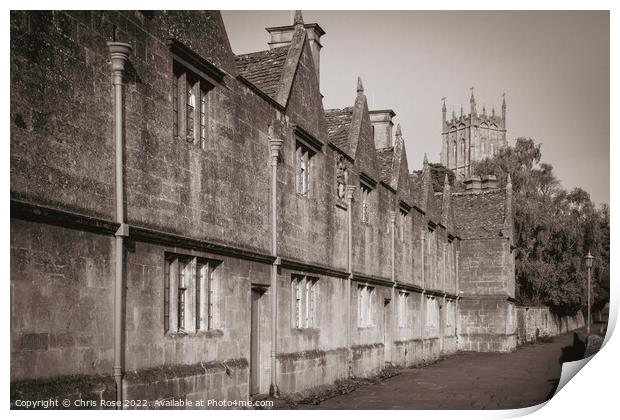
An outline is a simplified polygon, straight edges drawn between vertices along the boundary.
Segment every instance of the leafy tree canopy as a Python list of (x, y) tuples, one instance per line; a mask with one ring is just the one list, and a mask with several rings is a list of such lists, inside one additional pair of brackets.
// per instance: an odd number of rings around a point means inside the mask
[(512, 178), (515, 216), (515, 255), (517, 290), (517, 299), (523, 304), (546, 304), (560, 314), (573, 314), (587, 306), (587, 275), (584, 256), (590, 251), (595, 258), (592, 273), (593, 306), (596, 310), (609, 301), (609, 207), (605, 205), (597, 208), (586, 191), (578, 187), (570, 191), (564, 189), (554, 174), (552, 165), (542, 162), (541, 145), (528, 138), (517, 138), (515, 146), (503, 148), (497, 155), (474, 164), (471, 172), (477, 175), (495, 174), (503, 187), (509, 173)]
[(432, 187), (434, 192), (439, 192), (443, 191), (444, 183), (446, 174), (448, 175), (450, 184), (453, 185), (455, 181), (455, 175), (453, 171), (447, 168), (443, 165), (439, 163), (430, 163), (430, 169), (432, 181)]

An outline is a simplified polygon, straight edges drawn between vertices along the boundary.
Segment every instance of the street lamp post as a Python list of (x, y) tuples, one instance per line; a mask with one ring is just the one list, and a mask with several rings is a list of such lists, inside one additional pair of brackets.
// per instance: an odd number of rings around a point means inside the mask
[(591, 271), (593, 264), (593, 260), (594, 258), (589, 251), (588, 254), (585, 258), (588, 275), (587, 294), (587, 334), (590, 335), (591, 315), (590, 313), (591, 309), (591, 291), (590, 293), (591, 285)]

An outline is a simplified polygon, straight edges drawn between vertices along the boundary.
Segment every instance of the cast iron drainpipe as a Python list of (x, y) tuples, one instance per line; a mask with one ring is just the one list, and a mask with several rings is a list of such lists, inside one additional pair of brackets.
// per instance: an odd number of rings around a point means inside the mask
[[(116, 385), (116, 400), (122, 403), (122, 379), (123, 375), (122, 356), (122, 295), (124, 282), (123, 275), (124, 237), (128, 236), (128, 228), (124, 216), (124, 193), (123, 186), (124, 182), (123, 163), (123, 132), (122, 83), (125, 64), (132, 49), (129, 43), (114, 42), (107, 42), (112, 68), (112, 83), (114, 87), (115, 161), (115, 181), (116, 222), (120, 225), (115, 235), (115, 292), (114, 315), (114, 377)], [(117, 408), (123, 408), (121, 403)]]
[(277, 280), (277, 268), (280, 263), (280, 259), (277, 255), (278, 250), (277, 237), (277, 171), (279, 152), (283, 143), (282, 139), (273, 138), (273, 127), (269, 126), (270, 163), (272, 169), (271, 186), (271, 205), (272, 227), (272, 255), (277, 258), (272, 265), (271, 270), (272, 313), (271, 338), (271, 377), (270, 396), (279, 397), (279, 389), (277, 383), (277, 362), (276, 358), (277, 354), (277, 323), (278, 319), (277, 310), (277, 297), (278, 293)]
[(393, 352), (392, 345), (394, 341), (394, 337), (397, 332), (396, 325), (396, 318), (395, 313), (397, 301), (395, 296), (396, 278), (395, 256), (396, 240), (396, 228), (397, 212), (393, 210), (390, 214), (391, 234), (391, 282), (392, 282), (390, 302), (390, 319), (389, 328), (390, 352), (389, 356), (390, 358), (389, 363), (392, 364), (392, 354)]
[(347, 328), (346, 334), (347, 354), (347, 368), (348, 376), (352, 377), (351, 344), (351, 293), (353, 273), (352, 270), (353, 256), (352, 245), (352, 222), (353, 200), (354, 194), (356, 190), (356, 186), (352, 185), (347, 185), (345, 198), (347, 203), (347, 270), (348, 274), (345, 288), (346, 292)]

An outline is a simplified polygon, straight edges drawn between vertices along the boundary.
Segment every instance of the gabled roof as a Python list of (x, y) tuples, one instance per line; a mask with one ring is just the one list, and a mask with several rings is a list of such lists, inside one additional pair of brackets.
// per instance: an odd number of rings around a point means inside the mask
[(289, 46), (278, 47), (268, 50), (239, 55), (235, 57), (238, 71), (243, 77), (263, 92), (273, 99), (276, 99), (279, 90), (280, 82), (286, 60), (289, 50)]
[(489, 191), (452, 193), (452, 203), (454, 207), (454, 213), (457, 226), (457, 232), (462, 239), (490, 238), (501, 237), (504, 227), (506, 196), (505, 190), (487, 190)]
[[(306, 44), (307, 36), (300, 13), (296, 14), (296, 18), (302, 21), (296, 23), (293, 34), (285, 60), (281, 79), (278, 91), (275, 100), (283, 106), (287, 108), (292, 91), (293, 86), (299, 66), (300, 60)], [(317, 94), (321, 95), (318, 91), (318, 80), (316, 80), (316, 86)], [(310, 66), (314, 66), (313, 60), (310, 58)], [(312, 68), (311, 73), (315, 78), (314, 68)]]
[(379, 172), (380, 180), (384, 182), (388, 185), (393, 186), (393, 180), (394, 176), (393, 171), (394, 147), (387, 147), (385, 148), (377, 149), (376, 152), (377, 161)]
[(360, 171), (375, 181), (379, 180), (379, 171), (377, 167), (377, 156), (369, 113), (367, 100), (361, 78), (358, 76), (356, 91), (356, 95), (349, 132), (349, 145), (351, 152), (351, 157), (355, 160), (355, 164)]
[(437, 207), (432, 185), (431, 172), (426, 155), (424, 157), (423, 169), (420, 171), (414, 171), (410, 176), (410, 182), (412, 193), (413, 205), (424, 211), (426, 214), (428, 219), (436, 223), (441, 223), (441, 206)]
[(405, 146), (400, 127), (400, 124), (397, 124), (392, 165), (392, 186), (398, 193), (399, 201), (404, 201), (408, 206), (413, 204), (410, 192), (410, 181), (408, 160)]
[(434, 222), (440, 223), (446, 227), (444, 223), (443, 216), (443, 193), (439, 192), (435, 192), (437, 193), (434, 193), (434, 208), (438, 210), (436, 213), (440, 215), (439, 219), (433, 219)]
[(444, 195), (444, 204), (447, 200), (448, 204), (442, 207), (442, 216), (443, 222), (446, 226), (449, 233), (454, 234), (458, 236), (458, 231), (454, 215), (454, 206), (451, 193), (448, 196)]
[(438, 192), (434, 193), (434, 197), (435, 207), (437, 214), (440, 214), (440, 218), (436, 220), (432, 219), (434, 221), (439, 222), (447, 229), (448, 233), (454, 235), (459, 236), (457, 227), (454, 221), (454, 206), (452, 202), (451, 195), (447, 195), (450, 193), (444, 189), (444, 192)]
[(350, 155), (351, 153), (351, 148), (349, 142), (349, 131), (352, 119), (353, 107), (348, 107), (341, 109), (330, 109), (325, 111), (329, 141), (340, 150)]
[(355, 102), (353, 106), (341, 109), (332, 109), (325, 112), (325, 116), (329, 141), (353, 160), (356, 167), (359, 171), (375, 182), (379, 180), (379, 171), (377, 167), (377, 156), (368, 109), (367, 101), (361, 79), (358, 77)]
[(424, 210), (424, 208), (421, 203), (422, 201), (422, 194), (423, 186), (422, 175), (422, 171), (414, 171), (409, 175), (411, 195), (412, 200), (414, 205), (418, 207), (419, 209)]
[(426, 209), (427, 218), (431, 221), (437, 224), (442, 224), (441, 211), (441, 197), (437, 203), (434, 194), (432, 190), (432, 183), (429, 189), (425, 190), (428, 197), (426, 201), (426, 206), (425, 211)]

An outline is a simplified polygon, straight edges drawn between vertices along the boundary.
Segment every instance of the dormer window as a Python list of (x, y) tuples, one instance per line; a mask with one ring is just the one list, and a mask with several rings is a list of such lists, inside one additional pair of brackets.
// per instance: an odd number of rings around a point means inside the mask
[(182, 139), (199, 146), (204, 150), (208, 139), (207, 123), (209, 118), (210, 106), (210, 97), (214, 86), (210, 83), (184, 67), (175, 61), (174, 66), (175, 86), (173, 90), (173, 133), (176, 138)]
[(173, 134), (176, 139), (187, 141), (205, 149), (209, 138), (209, 123), (214, 106), (215, 87), (224, 85), (225, 73), (217, 67), (176, 39), (172, 38), (166, 41), (172, 55), (173, 71), (172, 99), (173, 105)]
[(399, 238), (401, 242), (405, 242), (406, 232), (406, 228), (408, 212), (406, 209), (401, 206), (399, 210)]
[(186, 135), (189, 140), (194, 141), (194, 117), (196, 104), (196, 100), (195, 85), (188, 83), (187, 89), (186, 108)]
[(337, 196), (339, 200), (345, 200), (345, 195), (346, 186), (348, 183), (348, 172), (344, 162), (344, 158), (340, 154), (337, 159), (336, 172), (336, 180)]
[(308, 196), (310, 191), (311, 177), (311, 161), (315, 153), (308, 147), (304, 144), (298, 141), (296, 147), (295, 163), (296, 171), (296, 183), (297, 193), (303, 196)]
[(369, 186), (362, 182), (360, 186), (361, 192), (361, 220), (362, 224), (369, 224), (369, 214), (370, 198), (372, 190)]

